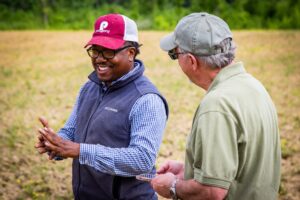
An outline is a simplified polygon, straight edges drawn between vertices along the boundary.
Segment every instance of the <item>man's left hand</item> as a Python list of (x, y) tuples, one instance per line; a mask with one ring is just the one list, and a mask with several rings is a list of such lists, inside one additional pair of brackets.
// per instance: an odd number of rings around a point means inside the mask
[[(72, 158), (76, 158), (79, 156), (80, 148), (80, 144), (67, 140), (64, 139), (60, 137), (50, 128), (44, 127), (46, 128), (40, 129), (39, 128), (39, 132), (45, 139), (44, 145), (49, 152), (50, 150), (53, 155), (57, 155), (65, 158), (69, 157)], [(55, 156), (50, 156), (50, 160), (51, 159)]]
[(164, 174), (155, 176), (156, 177), (151, 180), (151, 185), (156, 192), (160, 195), (166, 198), (171, 198), (170, 192), (170, 188), (172, 184), (172, 183), (176, 178), (177, 177), (173, 174), (169, 172)]

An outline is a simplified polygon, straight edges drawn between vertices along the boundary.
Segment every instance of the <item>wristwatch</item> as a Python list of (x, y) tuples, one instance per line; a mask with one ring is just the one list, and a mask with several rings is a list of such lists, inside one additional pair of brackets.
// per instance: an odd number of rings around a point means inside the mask
[(175, 179), (172, 183), (170, 189), (170, 194), (173, 200), (178, 200), (177, 194), (176, 193), (176, 189), (177, 179)]

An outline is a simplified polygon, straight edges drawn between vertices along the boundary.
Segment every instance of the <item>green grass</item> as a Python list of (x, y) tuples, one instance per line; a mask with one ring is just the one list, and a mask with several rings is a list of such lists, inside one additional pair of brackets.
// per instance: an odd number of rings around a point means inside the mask
[[(37, 130), (40, 126), (37, 118), (42, 115), (48, 118), (52, 127), (57, 130), (62, 126), (69, 115), (80, 87), (87, 79), (88, 75), (92, 69), (89, 59), (83, 47), (90, 37), (92, 33), (84, 31), (73, 32), (51, 31), (10, 31), (0, 33), (0, 177), (0, 199), (72, 199), (71, 184), (71, 159), (61, 162), (48, 161), (46, 156), (40, 156), (33, 147), (36, 140)], [(234, 36), (237, 46), (237, 61), (243, 61), (247, 70), (261, 81), (266, 87), (272, 97), (277, 108), (279, 118), (283, 156), (282, 165), (282, 180), (280, 192), (280, 199), (296, 200), (300, 195), (299, 169), (300, 163), (300, 63), (298, 56), (300, 55), (300, 31), (235, 31)], [(156, 85), (169, 102), (170, 115), (157, 161), (157, 167), (167, 159), (184, 159), (186, 137), (189, 133), (194, 113), (205, 92), (191, 83), (183, 74), (176, 61), (171, 61), (165, 53), (159, 49), (159, 39), (167, 33), (149, 31), (140, 33), (140, 39), (142, 44), (141, 53), (138, 57), (143, 60), (146, 66), (145, 73)]]

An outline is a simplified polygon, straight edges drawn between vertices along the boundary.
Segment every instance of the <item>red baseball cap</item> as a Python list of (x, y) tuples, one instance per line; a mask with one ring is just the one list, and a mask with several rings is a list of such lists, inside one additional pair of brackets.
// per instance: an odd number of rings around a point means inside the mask
[(134, 21), (123, 15), (117, 14), (107, 14), (109, 15), (100, 16), (96, 21), (94, 25), (94, 31), (93, 35), (91, 39), (85, 46), (86, 47), (90, 45), (97, 45), (102, 46), (106, 48), (113, 49), (117, 49), (121, 47), (125, 42), (125, 41), (129, 41), (138, 42), (138, 32), (136, 23)]

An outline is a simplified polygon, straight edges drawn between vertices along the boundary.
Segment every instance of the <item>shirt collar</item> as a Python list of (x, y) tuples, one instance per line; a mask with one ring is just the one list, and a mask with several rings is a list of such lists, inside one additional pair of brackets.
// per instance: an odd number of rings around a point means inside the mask
[(238, 63), (231, 64), (228, 66), (227, 66), (220, 70), (220, 71), (215, 78), (209, 87), (207, 91), (207, 93), (213, 90), (217, 85), (233, 76), (243, 73), (246, 73), (246, 71), (244, 67), (242, 62), (236, 62)]

